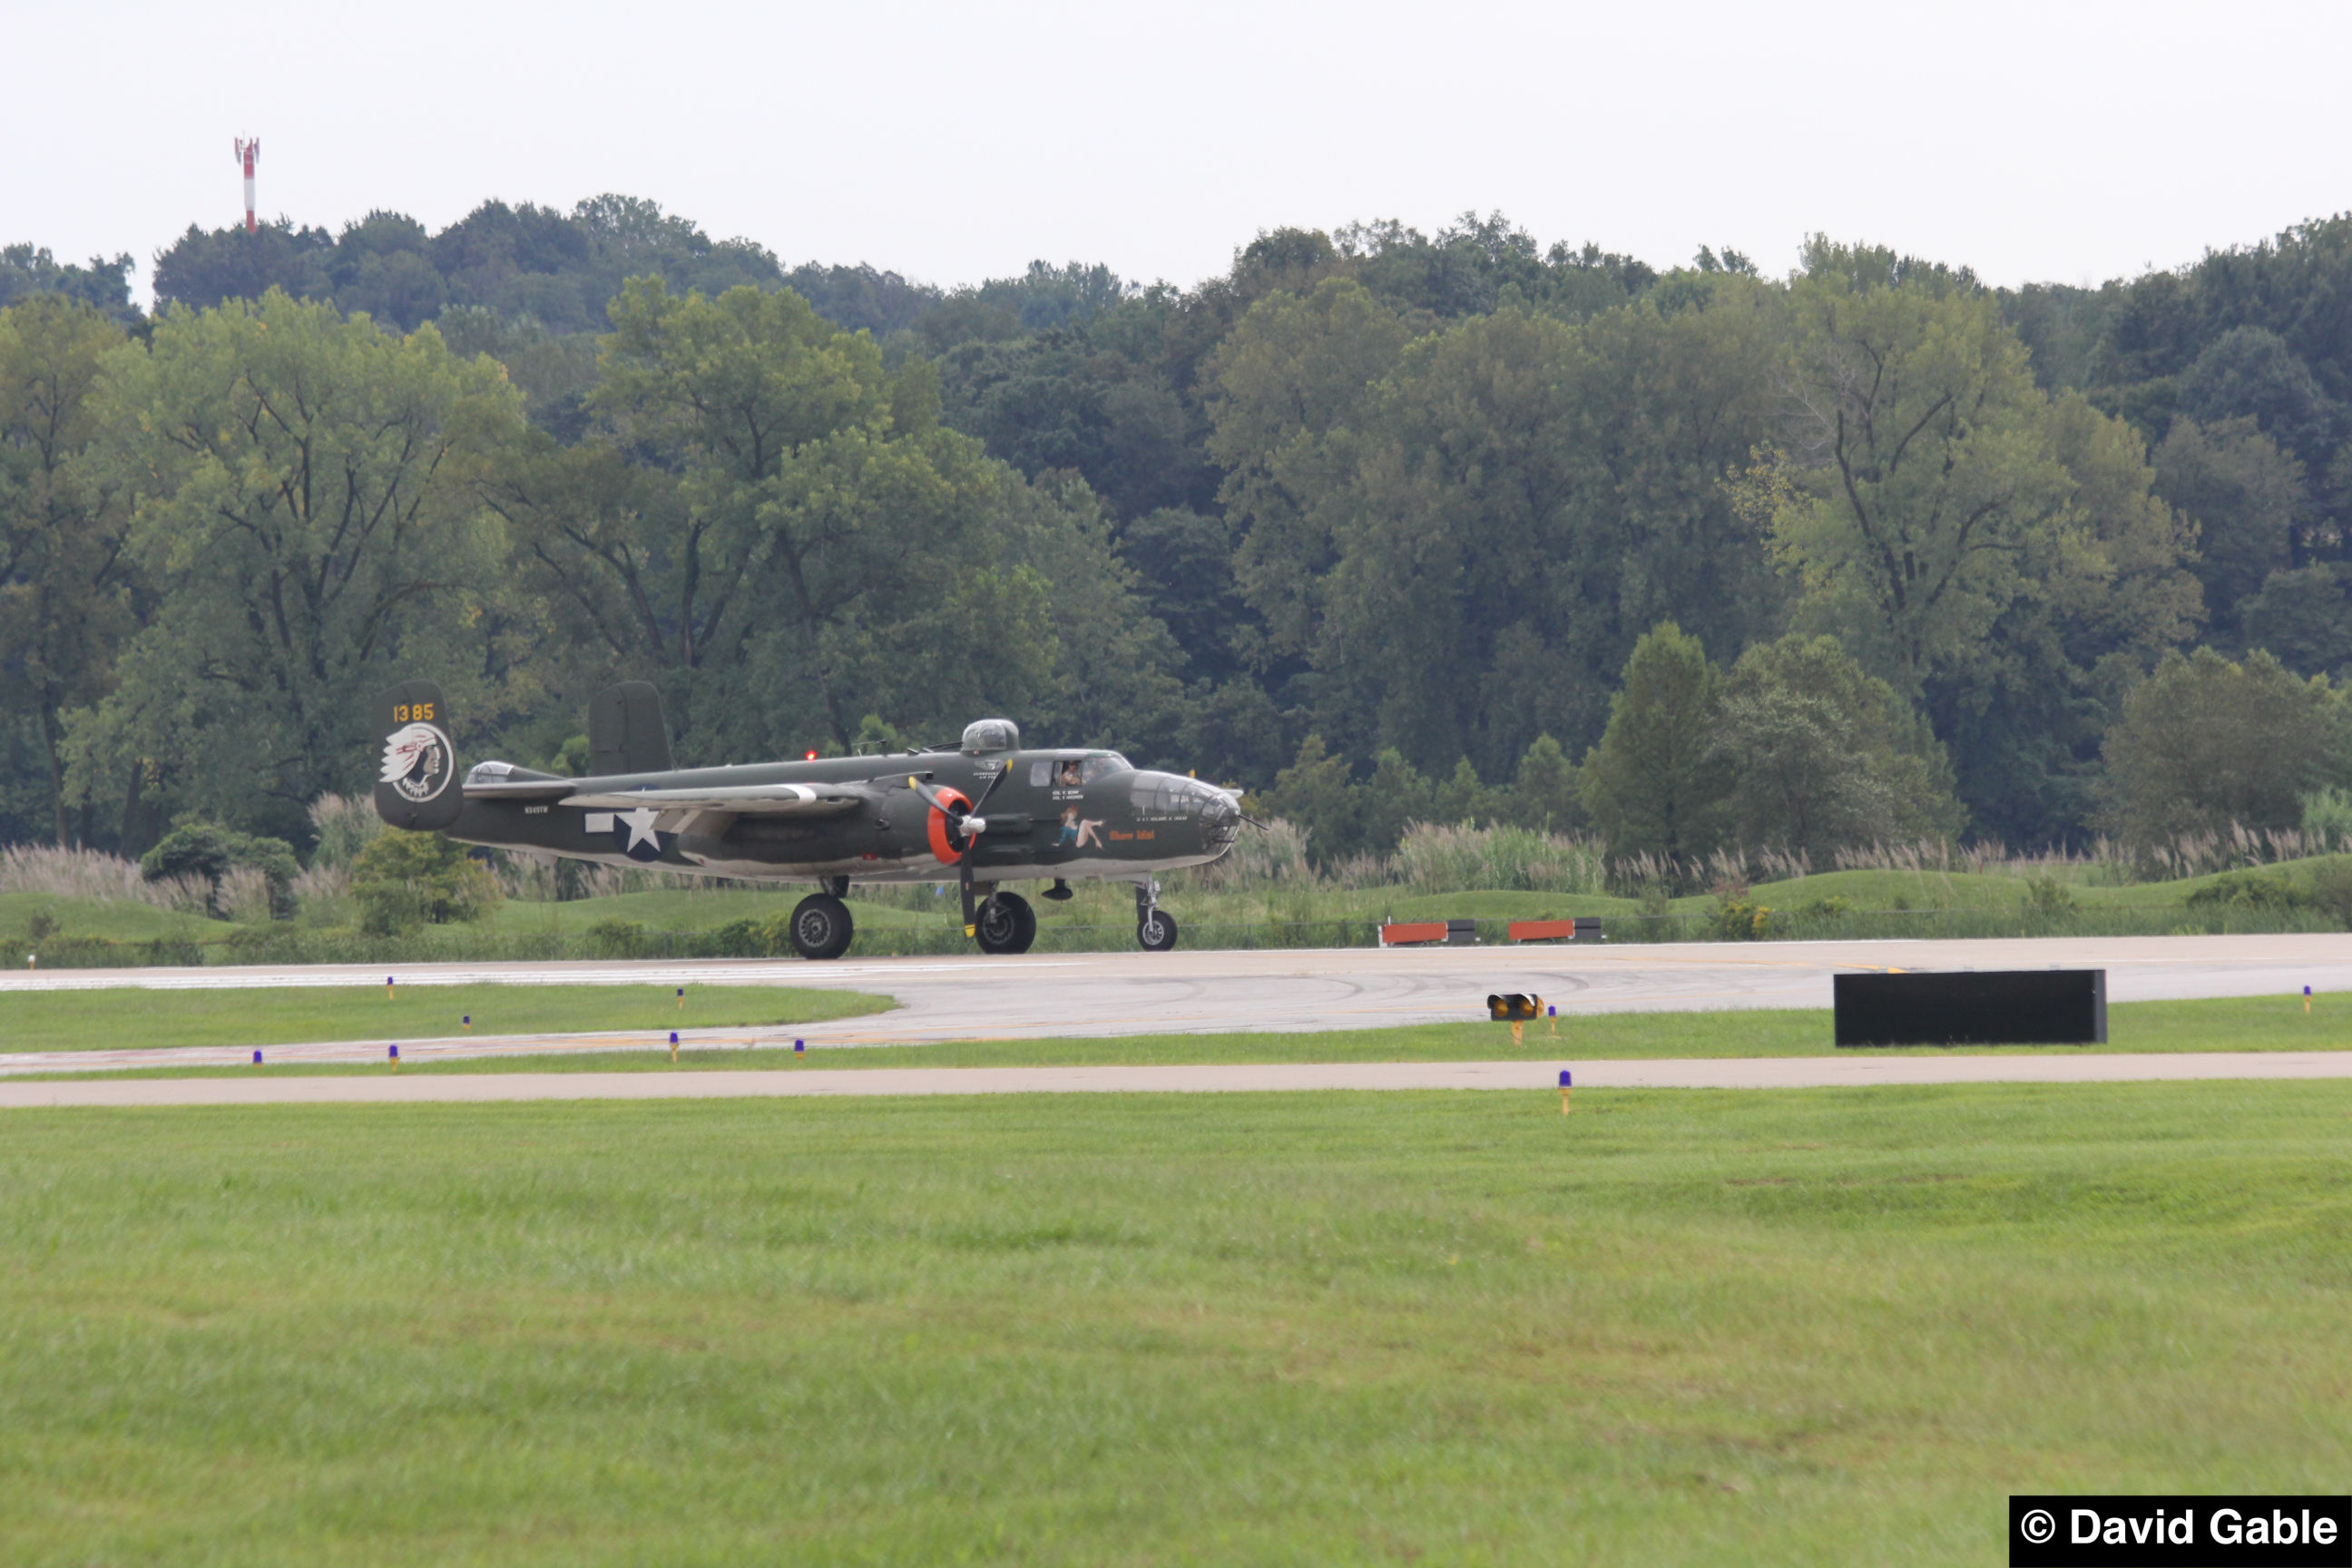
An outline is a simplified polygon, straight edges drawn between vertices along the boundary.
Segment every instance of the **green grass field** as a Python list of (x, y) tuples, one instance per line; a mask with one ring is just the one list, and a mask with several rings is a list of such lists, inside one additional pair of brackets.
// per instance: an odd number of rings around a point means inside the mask
[[(2294, 899), (2188, 903), (2212, 878), (2120, 885), (2094, 881), (2092, 868), (2071, 867), (2054, 902), (2033, 903), (2025, 876), (2001, 873), (1850, 870), (1755, 885), (1748, 896), (1768, 913), (1720, 930), (1712, 896), (1686, 896), (1647, 912), (1637, 900), (1601, 895), (1497, 890), (1428, 893), (1398, 885), (1352, 889), (1282, 880), (1242, 890), (1212, 890), (1174, 877), (1165, 902), (1196, 948), (1368, 946), (1381, 921), (1475, 917), (1487, 942), (1505, 941), (1502, 922), (1513, 919), (1601, 915), (1618, 942), (1712, 941), (1732, 935), (1808, 940), (2252, 933), (2340, 930), (2341, 915), (2310, 897), (2321, 859), (2284, 863), (2263, 873), (2264, 887), (2294, 883)], [(670, 888), (561, 902), (509, 901), (480, 923), (425, 927), (395, 936), (369, 936), (351, 928), (357, 910), (348, 898), (312, 900), (291, 921), (229, 922), (143, 907), (27, 893), (0, 894), (0, 957), (12, 964), (37, 952), (43, 968), (100, 968), (142, 964), (342, 963), (742, 956), (764, 949), (763, 933), (722, 931), (746, 921), (772, 931), (806, 889), (788, 885), (756, 890), (730, 887)], [(968, 952), (953, 900), (927, 886), (852, 892), (862, 955)], [(1070, 901), (1037, 904), (1039, 952), (1124, 951), (1133, 939), (1133, 904), (1127, 886), (1085, 883)]]
[[(1848, 935), (1847, 924), (1880, 936), (1936, 929), (1929, 916), (1960, 917), (1968, 931), (2062, 932), (2074, 925), (2099, 931), (2124, 916), (2159, 925), (2175, 911), (2197, 929), (2329, 929), (2329, 919), (2316, 910), (2189, 910), (2184, 900), (2214, 879), (2210, 877), (2116, 885), (2068, 880), (2074, 912), (2040, 916), (2026, 910), (2026, 879), (2006, 873), (1872, 870), (1837, 871), (1754, 886), (1748, 897), (1780, 914), (1787, 934)], [(1402, 886), (1349, 889), (1275, 884), (1242, 891), (1204, 891), (1178, 878), (1167, 895), (1170, 910), (1195, 931), (1286, 923), (1473, 917), (1496, 921), (1585, 914), (1617, 918), (1621, 940), (1638, 939), (1649, 931), (1633, 899), (1603, 895), (1492, 890), (1425, 894)], [(413, 939), (437, 947), (490, 941), (585, 941), (592, 927), (618, 921), (656, 936), (712, 931), (737, 920), (773, 921), (788, 913), (807, 888), (782, 884), (771, 889), (674, 888), (552, 903), (509, 901), (478, 927), (433, 929)], [(330, 935), (310, 916), (276, 925), (243, 926), (131, 903), (71, 900), (38, 893), (0, 893), (0, 946), (55, 947), (62, 941), (196, 942), (220, 962), (236, 962), (230, 941)], [(952, 897), (931, 897), (927, 884), (905, 908), (902, 891), (852, 899), (856, 922), (880, 939), (919, 931), (948, 939), (960, 922)], [(1125, 885), (1087, 884), (1070, 902), (1035, 905), (1046, 942), (1076, 927), (1120, 935), (1132, 924), (1132, 900)], [(1669, 910), (1686, 921), (1706, 915), (1715, 900), (1701, 893), (1670, 900)], [(2273, 874), (2304, 884), (2328, 858), (2284, 863)], [(52, 921), (57, 934), (37, 944), (26, 933), (36, 915)], [(1698, 938), (1702, 930), (1661, 926), (1660, 934)], [(342, 931), (343, 944), (367, 947), (368, 940)], [(1842, 900), (1846, 913), (1823, 913), (1830, 900)], [(331, 917), (347, 921), (352, 910), (334, 903)]]
[(8, 1112), (0, 1134), (0, 1559), (13, 1565), (918, 1563), (1981, 1563), (1999, 1561), (2010, 1491), (2336, 1491), (2352, 1458), (2352, 1085), (2218, 1083), (1794, 1092), (1587, 1092), (1568, 1119), (1547, 1094), (1202, 1096)]
[[(1468, 1023), (1331, 1032), (1202, 1034), (1086, 1038), (987, 1039), (911, 1045), (814, 1047), (803, 1056), (785, 1049), (683, 1049), (677, 1069), (1097, 1065), (1795, 1056), (1836, 1054), (1826, 1010), (1759, 1010), (1737, 1012), (1601, 1014), (1564, 1018), (1557, 1033), (1533, 1024), (1516, 1051), (1505, 1026)], [(1957, 1047), (1971, 1054), (2313, 1050), (2352, 1049), (2352, 998), (2323, 997), (2307, 1016), (2296, 996), (2118, 1004), (2110, 1008), (2110, 1041), (2100, 1047)], [(447, 1073), (673, 1070), (660, 1034), (677, 1024), (657, 999), (646, 1048), (464, 1058), (409, 1058), (404, 1071)], [(179, 1077), (369, 1073), (388, 1070), (379, 1064), (289, 1063), (250, 1067), (110, 1070), (107, 1076)], [(334, 1015), (360, 1031), (310, 1038), (375, 1038), (364, 999)], [(688, 1017), (712, 1024), (723, 987), (690, 991)], [(1932, 1056), (1951, 1054), (1948, 1047), (1916, 1047), (1872, 1054)], [(783, 994), (824, 998), (832, 1006), (850, 994), (799, 992)], [(52, 1019), (45, 1024), (53, 1040), (74, 1037)], [(203, 993), (142, 993), (173, 999)]]
[(462, 1019), (472, 1016), (471, 1031), (482, 1035), (636, 1030), (804, 1023), (884, 1011), (895, 1005), (889, 998), (850, 992), (793, 987), (688, 986), (682, 1008), (672, 986), (484, 984), (396, 986), (390, 999), (382, 986), (161, 990), (107, 988), (80, 991), (0, 993), (0, 1052), (56, 1051), (458, 1037), (467, 1032)]
[(34, 945), (25, 932), (36, 917), (47, 917), (62, 935), (126, 942), (167, 939), (194, 941), (216, 940), (229, 929), (225, 922), (130, 901), (70, 899), (47, 893), (8, 892), (0, 896), (0, 938), (16, 951), (0, 950), (12, 967), (23, 964), (25, 945)]

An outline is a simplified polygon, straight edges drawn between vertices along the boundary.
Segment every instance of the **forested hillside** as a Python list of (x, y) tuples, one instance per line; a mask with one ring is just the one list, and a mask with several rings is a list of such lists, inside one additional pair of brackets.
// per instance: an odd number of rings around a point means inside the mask
[[(1484, 815), (1601, 832), (1629, 854), (1969, 833), (2022, 845), (2224, 825), (2293, 826), (2311, 793), (2352, 782), (2337, 675), (2352, 657), (2352, 218), (2333, 218), (2101, 289), (1985, 289), (1964, 268), (1818, 237), (1779, 276), (1730, 250), (1665, 268), (1470, 216), (1433, 236), (1393, 224), (1260, 234), (1223, 275), (1184, 290), (1076, 262), (949, 289), (863, 265), (796, 265), (627, 197), (561, 210), (490, 202), (441, 233), (381, 211), (341, 227), (190, 230), (156, 257), (152, 315), (131, 307), (127, 258), (66, 266), (29, 243), (0, 250), (0, 648), (12, 676), (0, 769), (0, 832), (138, 850), (184, 813), (302, 838), (310, 799), (364, 784), (363, 697), (398, 671), (447, 685), (470, 752), (548, 766), (577, 760), (585, 696), (620, 676), (661, 682), (686, 760), (715, 762), (948, 737), (982, 711), (1011, 712), (1038, 742), (1104, 743), (1251, 787), (1312, 828), (1318, 855), (1385, 848), (1413, 816)], [(2249, 752), (2183, 779), (2155, 737), (2186, 711), (2226, 721)]]

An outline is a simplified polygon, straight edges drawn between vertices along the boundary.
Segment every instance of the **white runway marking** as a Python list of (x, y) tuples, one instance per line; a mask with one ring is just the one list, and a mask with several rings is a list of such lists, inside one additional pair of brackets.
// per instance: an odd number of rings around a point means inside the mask
[(1780, 1089), (1956, 1084), (2352, 1079), (2352, 1053), (2279, 1052), (2047, 1057), (1799, 1058), (1514, 1062), (1300, 1064), (1030, 1068), (905, 1068), (475, 1075), (48, 1081), (0, 1084), (0, 1108), (227, 1105), (755, 1098), (960, 1096), (1015, 1094), (1455, 1090), (1551, 1091), (1563, 1067), (1573, 1071), (1578, 1089)]

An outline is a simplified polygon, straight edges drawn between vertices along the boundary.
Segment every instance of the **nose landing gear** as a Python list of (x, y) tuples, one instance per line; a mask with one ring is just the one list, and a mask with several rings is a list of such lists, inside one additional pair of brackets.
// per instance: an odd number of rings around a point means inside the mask
[(1156, 881), (1148, 880), (1136, 883), (1139, 943), (1147, 952), (1165, 952), (1172, 950), (1177, 944), (1178, 928), (1174, 918), (1158, 907), (1156, 900), (1159, 889)]

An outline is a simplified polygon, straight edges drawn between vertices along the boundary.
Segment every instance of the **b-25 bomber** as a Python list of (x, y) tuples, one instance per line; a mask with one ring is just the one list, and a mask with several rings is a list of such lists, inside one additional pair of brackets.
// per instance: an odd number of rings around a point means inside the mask
[(1212, 862), (1232, 847), (1243, 819), (1235, 795), (1186, 775), (1137, 769), (1116, 752), (1078, 748), (1025, 749), (1012, 721), (984, 718), (968, 726), (956, 748), (678, 770), (657, 693), (647, 682), (623, 682), (591, 699), (588, 775), (570, 778), (494, 761), (479, 762), (458, 781), (446, 700), (435, 682), (412, 679), (378, 696), (375, 809), (386, 824), (527, 855), (740, 879), (814, 882), (819, 889), (796, 905), (788, 926), (793, 949), (808, 959), (836, 959), (851, 946), (855, 923), (844, 896), (854, 883), (958, 882), (965, 931), (985, 953), (1022, 953), (1034, 942), (1036, 913), (1007, 883), (1050, 879), (1045, 899), (1067, 900), (1074, 879), (1125, 880), (1134, 883), (1139, 945), (1163, 952), (1176, 945), (1176, 921), (1157, 905), (1158, 872)]

